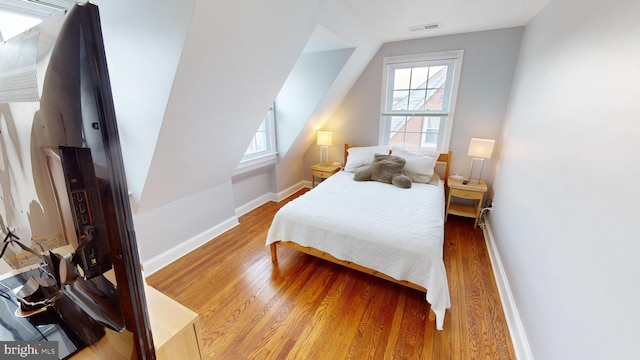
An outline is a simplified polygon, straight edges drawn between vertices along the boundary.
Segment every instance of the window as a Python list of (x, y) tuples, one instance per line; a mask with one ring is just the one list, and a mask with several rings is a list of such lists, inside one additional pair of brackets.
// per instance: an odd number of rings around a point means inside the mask
[(76, 1), (70, 0), (54, 0), (40, 1), (36, 0), (10, 1), (0, 1), (0, 40), (5, 41), (39, 24), (43, 20), (57, 13), (68, 10), (75, 5)]
[(239, 168), (253, 164), (262, 160), (270, 160), (275, 157), (276, 152), (275, 139), (275, 124), (274, 107), (271, 106), (251, 141), (242, 158)]
[(28, 15), (20, 14), (4, 10), (0, 6), (0, 40), (5, 41), (26, 30), (39, 24), (43, 20)]
[(380, 143), (391, 146), (397, 146), (419, 151), (435, 151), (442, 152), (448, 150), (453, 118), (453, 114), (462, 60), (463, 50), (411, 56), (391, 57), (384, 59), (384, 77), (386, 81), (383, 93), (381, 117)]

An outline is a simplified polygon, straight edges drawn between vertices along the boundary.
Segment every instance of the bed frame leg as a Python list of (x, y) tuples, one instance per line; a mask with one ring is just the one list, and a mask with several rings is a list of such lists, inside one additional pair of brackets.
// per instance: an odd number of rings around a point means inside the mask
[(271, 260), (273, 263), (277, 262), (277, 256), (276, 243), (272, 243), (271, 245), (270, 243)]

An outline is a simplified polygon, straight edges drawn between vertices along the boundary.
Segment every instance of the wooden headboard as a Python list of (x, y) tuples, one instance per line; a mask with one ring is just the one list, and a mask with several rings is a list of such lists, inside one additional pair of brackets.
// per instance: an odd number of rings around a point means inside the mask
[[(452, 155), (452, 151), (447, 152), (449, 153), (441, 153), (438, 158), (438, 165), (444, 165), (444, 169), (445, 169), (443, 173), (444, 177), (443, 179), (446, 185), (447, 180), (449, 176), (450, 166)], [(346, 143), (344, 146), (344, 165), (346, 165), (346, 163), (348, 155), (348, 150), (350, 146)]]

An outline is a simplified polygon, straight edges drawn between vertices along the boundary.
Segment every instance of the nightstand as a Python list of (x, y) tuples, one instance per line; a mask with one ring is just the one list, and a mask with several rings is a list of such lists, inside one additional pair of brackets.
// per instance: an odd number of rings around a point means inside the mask
[[(446, 211), (445, 220), (446, 221), (449, 214), (466, 217), (475, 218), (474, 228), (476, 227), (479, 219), (478, 218), (481, 210), (483, 197), (487, 190), (487, 185), (483, 180), (479, 180), (478, 184), (471, 183), (463, 184), (463, 180), (457, 180), (449, 177), (447, 182), (449, 189)], [(473, 200), (473, 205), (456, 203), (451, 203), (451, 197)]]
[(340, 166), (332, 163), (319, 163), (311, 166), (312, 176), (312, 188), (315, 187), (315, 177), (320, 177), (318, 178), (326, 179), (340, 170)]

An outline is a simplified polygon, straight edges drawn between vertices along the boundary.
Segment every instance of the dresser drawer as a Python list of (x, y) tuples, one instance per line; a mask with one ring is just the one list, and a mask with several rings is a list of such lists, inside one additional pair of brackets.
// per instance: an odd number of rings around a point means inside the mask
[(478, 191), (474, 191), (463, 189), (459, 189), (451, 188), (450, 191), (450, 195), (458, 198), (471, 199), (478, 200), (482, 200), (484, 195), (484, 192)]
[(324, 171), (314, 171), (313, 174), (315, 176), (325, 179), (329, 177), (335, 173), (335, 171), (330, 172)]

